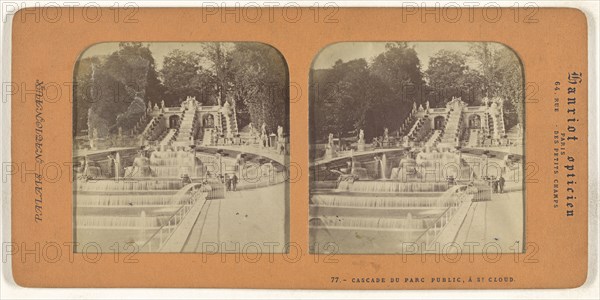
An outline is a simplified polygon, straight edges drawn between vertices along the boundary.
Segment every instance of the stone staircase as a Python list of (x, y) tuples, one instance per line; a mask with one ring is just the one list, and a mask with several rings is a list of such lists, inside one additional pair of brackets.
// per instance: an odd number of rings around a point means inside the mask
[(434, 130), (431, 135), (425, 143), (425, 147), (435, 147), (439, 141), (441, 136), (442, 132), (441, 130)]
[(490, 114), (486, 114), (488, 115), (487, 121), (488, 119), (488, 124), (487, 122), (488, 128), (488, 135), (493, 136), (491, 137), (495, 136), (495, 132), (496, 134), (493, 118)]
[(177, 132), (177, 129), (169, 129), (159, 143), (162, 146), (169, 146), (172, 142)]
[(492, 136), (495, 138), (502, 138), (505, 134), (505, 127), (503, 119), (503, 117), (499, 117), (493, 114), (492, 114), (490, 119), (491, 119), (492, 124), (491, 128), (493, 128), (495, 134)]
[(150, 141), (154, 141), (159, 140), (159, 139), (164, 133), (164, 128), (161, 128), (160, 124), (161, 120), (164, 116), (162, 114), (158, 116), (153, 118), (152, 119), (147, 125), (142, 133), (142, 135), (146, 140)]
[(196, 119), (196, 109), (186, 109), (182, 114), (178, 129), (177, 134), (174, 140), (177, 143), (191, 143), (191, 139), (194, 135)]
[(231, 115), (233, 116), (223, 115), (221, 119), (222, 121), (223, 134), (227, 137), (230, 133), (232, 137), (236, 135), (237, 133), (237, 122), (234, 121), (235, 118), (233, 114)]
[(208, 146), (213, 144), (214, 143), (211, 131), (212, 131), (212, 128), (205, 128), (203, 134), (203, 139), (202, 143), (204, 146)]
[(426, 123), (429, 122), (429, 118), (427, 116), (423, 116), (423, 117), (418, 118), (412, 127), (407, 135), (410, 140), (417, 143), (422, 141), (427, 135), (430, 132), (429, 127), (425, 126)]
[(461, 127), (462, 115), (462, 110), (456, 108), (449, 111), (447, 119), (446, 117), (446, 122), (444, 130), (440, 143), (456, 146), (460, 132)]
[(469, 135), (467, 141), (467, 145), (471, 147), (475, 147), (480, 146), (481, 136), (481, 130), (477, 129), (472, 129), (469, 131)]

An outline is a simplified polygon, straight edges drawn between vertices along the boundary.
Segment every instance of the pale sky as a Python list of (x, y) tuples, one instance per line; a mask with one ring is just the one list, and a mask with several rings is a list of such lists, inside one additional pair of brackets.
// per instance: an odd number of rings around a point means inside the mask
[[(317, 55), (313, 62), (312, 69), (322, 69), (329, 68), (334, 65), (335, 61), (341, 59), (345, 62), (355, 59), (363, 58), (370, 62), (378, 55), (385, 51), (385, 44), (388, 42), (344, 42), (329, 45), (320, 51)], [(454, 51), (468, 52), (471, 42), (408, 42), (409, 46), (414, 46), (421, 64), (421, 68), (424, 72), (427, 69), (430, 57), (442, 49)], [(505, 47), (500, 44), (493, 43), (497, 47)]]
[[(164, 57), (168, 55), (173, 50), (177, 49), (185, 51), (196, 52), (202, 51), (202, 45), (206, 43), (198, 42), (142, 42), (143, 44), (147, 44), (155, 60), (156, 68), (158, 72), (162, 67)], [(93, 45), (88, 48), (82, 53), (81, 58), (91, 57), (98, 55), (107, 55), (111, 54), (119, 49), (119, 42), (107, 42)]]
[[(385, 46), (386, 42), (342, 42), (329, 45), (324, 48), (318, 53), (316, 53), (312, 68), (315, 69), (331, 68), (337, 60), (341, 59), (346, 62), (353, 59), (364, 58), (370, 63), (375, 56), (385, 51)], [(468, 51), (471, 43), (467, 42), (409, 42), (409, 46), (414, 46), (423, 71), (427, 69), (429, 58), (437, 52), (443, 49), (464, 52)], [(174, 49), (178, 49), (186, 51), (201, 51), (203, 42), (149, 42), (148, 45), (155, 59), (157, 70), (160, 70), (165, 56)], [(93, 45), (84, 51), (81, 56), (83, 58), (98, 55), (108, 55), (119, 49), (118, 42), (108, 42)], [(496, 43), (492, 43), (493, 47), (504, 47), (503, 45)]]

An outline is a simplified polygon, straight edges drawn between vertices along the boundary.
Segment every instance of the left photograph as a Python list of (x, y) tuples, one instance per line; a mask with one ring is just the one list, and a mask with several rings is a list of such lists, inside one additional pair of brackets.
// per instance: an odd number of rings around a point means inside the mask
[(73, 114), (73, 234), (76, 252), (235, 252), (286, 253), (289, 240), (289, 76), (286, 62), (278, 50), (266, 44), (246, 42), (111, 42), (92, 45), (83, 51), (74, 67)]

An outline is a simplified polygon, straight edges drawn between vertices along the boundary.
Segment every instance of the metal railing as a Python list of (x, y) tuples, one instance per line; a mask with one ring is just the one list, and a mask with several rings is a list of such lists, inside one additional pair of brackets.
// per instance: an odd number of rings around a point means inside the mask
[(184, 219), (193, 207), (197, 200), (202, 198), (206, 199), (207, 193), (201, 191), (202, 184), (198, 183), (193, 183), (187, 185), (175, 194), (172, 201), (173, 204), (181, 204), (181, 206), (144, 244), (140, 248), (140, 252), (146, 252), (159, 251), (169, 239), (173, 233)]
[(472, 196), (465, 193), (458, 194), (456, 199), (449, 201), (449, 206), (433, 223), (415, 242), (419, 245), (424, 243), (426, 248), (430, 246), (437, 238), (440, 233), (445, 227), (452, 219), (456, 213), (458, 209), (463, 202), (468, 201)]
[(488, 185), (482, 184), (478, 184), (473, 187), (477, 190), (476, 191), (474, 190), (472, 201), (475, 202), (487, 201), (491, 201), (491, 194), (492, 190), (490, 186)]

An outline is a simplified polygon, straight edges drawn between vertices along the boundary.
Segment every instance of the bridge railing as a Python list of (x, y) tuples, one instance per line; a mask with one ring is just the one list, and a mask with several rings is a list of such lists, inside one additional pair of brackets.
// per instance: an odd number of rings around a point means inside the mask
[(452, 219), (456, 213), (461, 204), (465, 201), (470, 201), (474, 195), (462, 192), (456, 194), (455, 198), (447, 202), (449, 205), (448, 207), (433, 223), (416, 241), (417, 246), (418, 245), (424, 244), (427, 249), (437, 238), (440, 233), (445, 227)]
[(472, 201), (475, 202), (487, 201), (491, 201), (491, 197), (492, 189), (489, 185), (483, 184), (477, 184), (476, 186), (475, 184), (476, 191), (474, 191)]
[(185, 218), (196, 202), (198, 200), (203, 198), (206, 199), (207, 193), (202, 191), (202, 184), (198, 183), (193, 183), (187, 185), (179, 191), (173, 196), (172, 205), (182, 205), (144, 244), (140, 248), (140, 252), (146, 252), (159, 251), (169, 239), (173, 233)]

